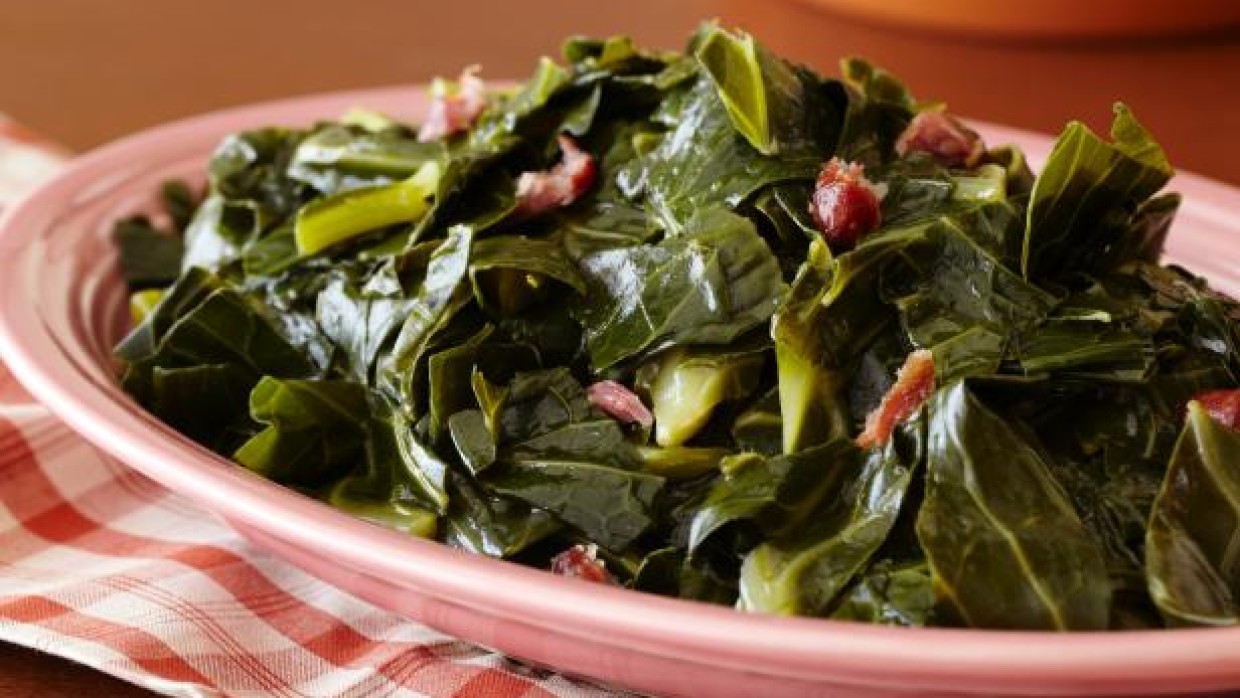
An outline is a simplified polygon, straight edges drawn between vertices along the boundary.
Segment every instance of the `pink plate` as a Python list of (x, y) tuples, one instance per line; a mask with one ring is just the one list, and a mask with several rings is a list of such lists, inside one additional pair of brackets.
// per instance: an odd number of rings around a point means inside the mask
[[(1037, 694), (1143, 694), (1240, 688), (1240, 628), (1059, 635), (1046, 633), (884, 628), (819, 620), (766, 617), (563, 579), (518, 565), (475, 556), (373, 526), (252, 475), (189, 441), (139, 408), (117, 387), (109, 349), (128, 323), (126, 299), (109, 236), (113, 219), (147, 206), (160, 181), (170, 177), (198, 177), (214, 145), (228, 132), (266, 124), (308, 124), (359, 104), (403, 116), (416, 116), (426, 105), (419, 87), (402, 87), (315, 96), (235, 109), (171, 124), (114, 143), (88, 154), (11, 209), (0, 222), (0, 356), (29, 390), (83, 436), (158, 481), (216, 512), (249, 538), (341, 588), (451, 634), (544, 665), (642, 691), (679, 696), (897, 695), (910, 693)], [(1174, 183), (1187, 197), (1170, 248), (1170, 257), (1210, 277), (1224, 291), (1240, 294), (1240, 254), (1234, 244), (1240, 229), (1240, 191), (1189, 174)], [(1024, 145), (1036, 163), (1045, 157), (1050, 141), (1044, 137), (982, 124), (989, 141)]]

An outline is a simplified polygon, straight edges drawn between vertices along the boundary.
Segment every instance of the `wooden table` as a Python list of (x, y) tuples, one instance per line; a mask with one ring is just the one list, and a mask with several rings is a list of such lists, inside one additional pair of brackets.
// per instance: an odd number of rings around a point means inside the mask
[[(942, 99), (961, 114), (1040, 131), (1057, 132), (1073, 116), (1105, 129), (1113, 100), (1126, 100), (1182, 167), (1240, 185), (1240, 34), (1160, 41), (1037, 43), (932, 35), (867, 25), (821, 13), (805, 5), (774, 0), (627, 0), (617, 3), (583, 3), (572, 0), (414, 2), (380, 0), (364, 3), (216, 0), (206, 3), (172, 3), (159, 0), (0, 2), (0, 109), (73, 148), (85, 149), (128, 132), (170, 119), (234, 104), (294, 94), (369, 85), (423, 81), (436, 74), (454, 74), (462, 65), (480, 61), (490, 77), (524, 77), (539, 54), (555, 52), (563, 36), (572, 33), (628, 33), (655, 45), (678, 46), (700, 18), (717, 17), (750, 30), (774, 50), (829, 71), (839, 55), (863, 54), (905, 78), (922, 99)], [(0, 696), (147, 695), (65, 662), (0, 645)]]

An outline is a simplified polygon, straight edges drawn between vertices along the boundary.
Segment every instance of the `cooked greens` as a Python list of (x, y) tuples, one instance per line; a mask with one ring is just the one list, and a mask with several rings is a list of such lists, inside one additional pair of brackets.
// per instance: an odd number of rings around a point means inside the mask
[[(433, 129), (361, 112), (303, 129), (272, 127), (231, 135), (214, 151), (201, 197), (181, 183), (164, 188), (167, 219), (136, 217), (118, 222), (115, 236), (138, 324), (116, 349), (126, 390), (156, 416), (247, 469), (371, 522), (474, 552), (641, 590), (763, 612), (890, 624), (1050, 630), (1090, 630), (1240, 623), (1240, 432), (1216, 406), (1240, 386), (1240, 306), (1186, 271), (1157, 262), (1180, 198), (1161, 191), (1173, 175), (1164, 153), (1127, 108), (1117, 105), (1109, 143), (1079, 123), (1069, 124), (1037, 177), (1014, 146), (983, 148), (973, 133), (872, 64), (850, 58), (836, 80), (776, 57), (749, 36), (705, 24), (684, 53), (645, 51), (624, 38), (568, 40), (561, 61), (544, 59), (526, 84), (469, 106), (465, 87), (439, 82)], [(844, 245), (831, 232), (856, 204), (881, 221)]]

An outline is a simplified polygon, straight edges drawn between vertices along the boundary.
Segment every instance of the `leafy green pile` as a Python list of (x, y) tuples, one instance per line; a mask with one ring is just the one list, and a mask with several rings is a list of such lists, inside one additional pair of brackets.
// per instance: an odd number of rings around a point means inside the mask
[[(124, 266), (134, 290), (167, 288), (118, 350), (125, 387), (147, 410), (250, 470), (366, 519), (467, 550), (540, 567), (569, 546), (594, 543), (615, 582), (641, 590), (771, 612), (894, 624), (1066, 630), (1236, 623), (1240, 615), (1240, 436), (1188, 401), (1205, 390), (1240, 386), (1239, 307), (1184, 271), (1156, 263), (1179, 197), (1158, 193), (1173, 173), (1161, 150), (1126, 108), (1117, 105), (1110, 143), (1073, 122), (1036, 179), (1015, 147), (992, 148), (977, 168), (948, 170), (923, 153), (896, 154), (895, 141), (923, 105), (890, 75), (859, 60), (844, 61), (842, 79), (829, 79), (775, 57), (747, 37), (707, 25), (683, 54), (646, 52), (624, 38), (567, 41), (562, 64), (546, 59), (520, 88), (493, 96), (472, 129), (450, 138), (421, 143), (411, 127), (366, 112), (304, 130), (274, 127), (230, 135), (212, 157), (205, 199), (170, 187), (170, 231), (139, 217), (117, 226)], [(858, 163), (882, 190), (882, 225), (850, 251), (833, 255), (806, 211), (817, 173), (832, 155)], [(518, 177), (553, 167), (565, 132), (598, 160), (599, 182), (574, 203), (529, 217), (517, 209)], [(932, 353), (937, 391), (884, 445), (864, 450), (853, 439), (915, 349)], [(654, 425), (616, 420), (592, 403), (590, 385), (614, 380), (653, 409)]]

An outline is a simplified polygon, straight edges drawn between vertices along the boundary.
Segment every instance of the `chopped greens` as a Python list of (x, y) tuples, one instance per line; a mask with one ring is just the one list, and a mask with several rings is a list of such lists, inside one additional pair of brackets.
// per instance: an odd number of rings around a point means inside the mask
[[(645, 51), (626, 38), (572, 38), (518, 89), (484, 94), (476, 67), (434, 89), (432, 115), (422, 128), (363, 110), (301, 130), (276, 126), (231, 135), (216, 148), (201, 195), (180, 182), (164, 186), (165, 215), (121, 219), (114, 233), (136, 327), (116, 348), (125, 389), (154, 415), (251, 471), (375, 524), (481, 554), (557, 570), (587, 569), (592, 580), (758, 612), (874, 623), (1063, 631), (1240, 624), (1240, 305), (1158, 257), (1179, 205), (1166, 155), (1128, 108), (1117, 104), (1109, 141), (1072, 122), (1036, 177), (1016, 146), (990, 144), (875, 65), (849, 58), (833, 79), (777, 57), (748, 35), (705, 24), (684, 53)], [(865, 226), (849, 219), (851, 201), (867, 203)]]

